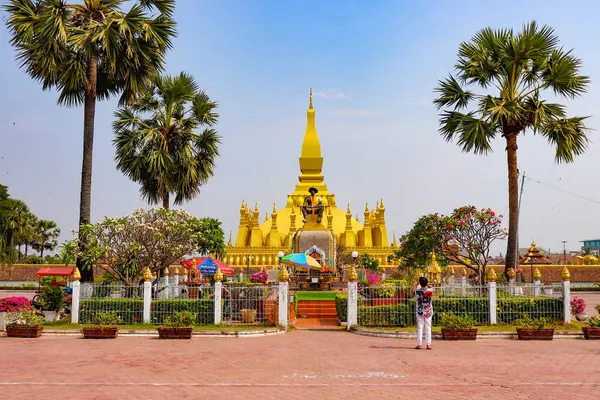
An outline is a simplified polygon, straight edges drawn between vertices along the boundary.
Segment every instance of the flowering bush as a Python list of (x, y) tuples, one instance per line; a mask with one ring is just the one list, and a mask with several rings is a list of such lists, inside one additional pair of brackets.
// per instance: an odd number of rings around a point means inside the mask
[(35, 311), (30, 311), (23, 310), (19, 311), (8, 312), (5, 318), (5, 322), (7, 326), (13, 325), (22, 326), (34, 326), (43, 324), (44, 318), (37, 315)]
[(268, 273), (264, 271), (262, 271), (252, 275), (250, 279), (251, 282), (256, 283), (266, 284), (268, 279)]
[(571, 311), (572, 314), (577, 315), (581, 314), (585, 311), (586, 305), (584, 299), (578, 297), (574, 297), (571, 301), (570, 303)]
[(26, 297), (20, 296), (14, 296), (12, 297), (0, 299), (0, 312), (30, 311), (33, 310), (29, 300)]
[(85, 248), (85, 252), (79, 253), (88, 269), (93, 266), (101, 267), (115, 280), (132, 283), (140, 280), (145, 268), (149, 267), (153, 273), (164, 269), (186, 254), (197, 251), (203, 254), (214, 253), (218, 256), (224, 252), (224, 236), (219, 221), (212, 218), (199, 219), (182, 210), (154, 209), (147, 210), (137, 209), (129, 216), (114, 218), (106, 218), (101, 222), (82, 226), (79, 236), (87, 238), (87, 244), (80, 243), (75, 239), (77, 245), (70, 248)]
[(438, 261), (443, 266), (447, 265), (450, 261), (462, 265), (476, 273), (480, 277), (484, 278), (491, 245), (495, 240), (504, 239), (507, 235), (507, 231), (501, 226), (503, 215), (498, 215), (490, 208), (479, 209), (473, 206), (464, 206), (454, 210), (452, 214), (447, 216), (434, 213), (419, 218), (411, 230), (401, 237), (400, 248), (395, 255), (396, 259), (401, 260), (402, 268), (415, 269), (423, 268), (431, 262), (431, 254), (434, 253), (439, 256)]
[(380, 285), (383, 283), (382, 279), (376, 274), (368, 274), (367, 279), (367, 283), (369, 286), (373, 286)]

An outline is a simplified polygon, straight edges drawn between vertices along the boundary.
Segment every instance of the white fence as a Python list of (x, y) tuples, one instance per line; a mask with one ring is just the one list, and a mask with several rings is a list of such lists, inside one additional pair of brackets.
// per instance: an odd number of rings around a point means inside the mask
[(125, 324), (149, 323), (158, 325), (163, 324), (166, 318), (176, 312), (190, 311), (196, 316), (196, 325), (218, 325), (224, 323), (231, 325), (243, 324), (278, 325), (288, 327), (288, 282), (269, 285), (224, 285), (217, 281), (214, 286), (186, 285), (180, 284), (176, 281), (170, 283), (162, 280), (153, 285), (148, 281), (141, 285), (127, 285), (120, 283), (87, 283), (73, 282), (71, 319), (73, 323), (93, 323), (96, 314), (107, 312), (115, 312)]

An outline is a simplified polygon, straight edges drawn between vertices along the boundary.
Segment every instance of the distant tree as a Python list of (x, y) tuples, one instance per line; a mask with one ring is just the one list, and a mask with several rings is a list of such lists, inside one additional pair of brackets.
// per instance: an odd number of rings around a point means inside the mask
[[(175, 4), (175, 0), (141, 0), (128, 2), (131, 6), (127, 12), (122, 9), (125, 1), (90, 0), (69, 4), (62, 0), (11, 0), (3, 7), (7, 14), (6, 23), (11, 35), (11, 44), (17, 49), (17, 59), (34, 80), (41, 82), (44, 90), (55, 88), (59, 91), (58, 104), (68, 106), (84, 105), (83, 152), (79, 226), (90, 223), (91, 201), (92, 159), (96, 102), (120, 94), (120, 104), (126, 104), (133, 99), (137, 91), (142, 90), (163, 67), (166, 52), (171, 46), (171, 40), (175, 35), (175, 23), (172, 19)], [(82, 273), (82, 280), (91, 282), (93, 275), (91, 269)]]
[(34, 249), (40, 251), (40, 258), (44, 258), (43, 254), (45, 250), (54, 250), (58, 244), (57, 238), (58, 238), (60, 234), (60, 230), (54, 221), (44, 220), (38, 220), (35, 235)]
[(115, 114), (117, 119), (113, 122), (115, 137), (117, 168), (135, 182), (139, 183), (141, 195), (150, 205), (162, 202), (163, 208), (170, 208), (170, 195), (174, 194), (174, 203), (179, 204), (194, 199), (199, 193), (201, 188), (213, 175), (221, 137), (213, 128), (217, 121), (218, 115), (215, 111), (217, 105), (198, 86), (193, 77), (185, 73), (174, 76), (157, 76), (149, 87), (141, 93), (139, 100), (128, 106), (120, 108)]
[(433, 101), (441, 111), (439, 132), (448, 141), (456, 140), (463, 151), (478, 154), (486, 154), (492, 150), (491, 141), (500, 135), (506, 142), (508, 174), (509, 212), (509, 231), (505, 268), (517, 267), (518, 231), (518, 185), (517, 136), (529, 130), (544, 137), (556, 149), (555, 162), (573, 162), (575, 157), (583, 153), (588, 145), (587, 129), (584, 123), (585, 117), (567, 117), (564, 105), (543, 100), (541, 96), (547, 93), (573, 99), (585, 92), (590, 79), (580, 74), (581, 60), (559, 46), (559, 40), (552, 28), (547, 26), (539, 27), (536, 22), (530, 22), (517, 34), (511, 29), (497, 29), (485, 28), (474, 35), (470, 42), (460, 43), (458, 54), (458, 61), (455, 66), (456, 74), (440, 81), (436, 91), (440, 96)]

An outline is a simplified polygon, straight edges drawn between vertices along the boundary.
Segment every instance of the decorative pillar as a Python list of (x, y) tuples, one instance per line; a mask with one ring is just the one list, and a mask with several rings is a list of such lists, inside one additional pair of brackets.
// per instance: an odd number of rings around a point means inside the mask
[(219, 267), (214, 275), (214, 279), (215, 283), (214, 288), (214, 325), (220, 325), (222, 321), (222, 285), (223, 275)]
[(487, 278), (488, 280), (488, 290), (489, 312), (489, 319), (490, 324), (497, 324), (497, 288), (496, 284), (497, 276), (494, 269), (490, 268)]
[(178, 267), (174, 267), (173, 272), (172, 270), (173, 274), (171, 277), (169, 281), (170, 289), (170, 298), (178, 298), (180, 292), (179, 285), (179, 269)]
[(462, 267), (461, 272), (461, 296), (466, 296), (467, 288), (467, 280), (466, 275), (467, 277), (467, 271), (465, 267)]
[(71, 317), (71, 322), (75, 324), (80, 322), (79, 321), (80, 297), (80, 285), (81, 285), (80, 281), (81, 277), (80, 272), (76, 267), (72, 275), (72, 281), (71, 285), (72, 289)]
[(534, 278), (533, 285), (533, 296), (536, 297), (541, 295), (541, 274), (540, 269), (536, 268), (533, 275), (533, 280)]
[(515, 280), (515, 278), (516, 274), (513, 268), (509, 268), (507, 272), (507, 273), (509, 280), (509, 294), (514, 295), (516, 295)]
[(563, 292), (563, 299), (564, 323), (571, 323), (570, 295), (570, 273), (566, 266), (562, 270)]
[(151, 272), (149, 268), (146, 268), (143, 276), (144, 280), (143, 303), (143, 323), (151, 323), (151, 313), (152, 291), (152, 281), (153, 277)]
[(278, 295), (278, 324), (283, 327), (287, 330), (288, 324), (288, 312), (289, 278), (289, 274), (285, 265), (280, 265), (280, 270), (278, 278), (279, 282)]
[(357, 325), (358, 307), (358, 303), (357, 282), (358, 276), (356, 271), (356, 267), (352, 266), (348, 274), (348, 293), (347, 316), (347, 330), (350, 330), (353, 325)]

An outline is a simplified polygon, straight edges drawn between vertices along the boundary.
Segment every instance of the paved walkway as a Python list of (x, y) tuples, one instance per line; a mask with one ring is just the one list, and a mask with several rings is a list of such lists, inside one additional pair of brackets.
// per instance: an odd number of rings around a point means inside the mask
[(62, 337), (45, 337), (30, 340), (0, 337), (0, 391), (2, 399), (58, 398), (63, 399), (284, 399), (392, 399), (414, 397), (420, 392), (429, 398), (460, 399), (492, 398), (497, 399), (597, 399), (600, 388), (600, 342), (567, 339), (548, 342), (525, 342), (487, 339), (469, 343), (434, 341), (434, 351), (413, 350), (414, 341), (365, 337), (339, 331), (294, 331), (285, 335), (257, 338), (232, 339), (200, 338), (189, 341), (167, 341), (138, 337), (123, 337), (116, 340), (96, 341)]

